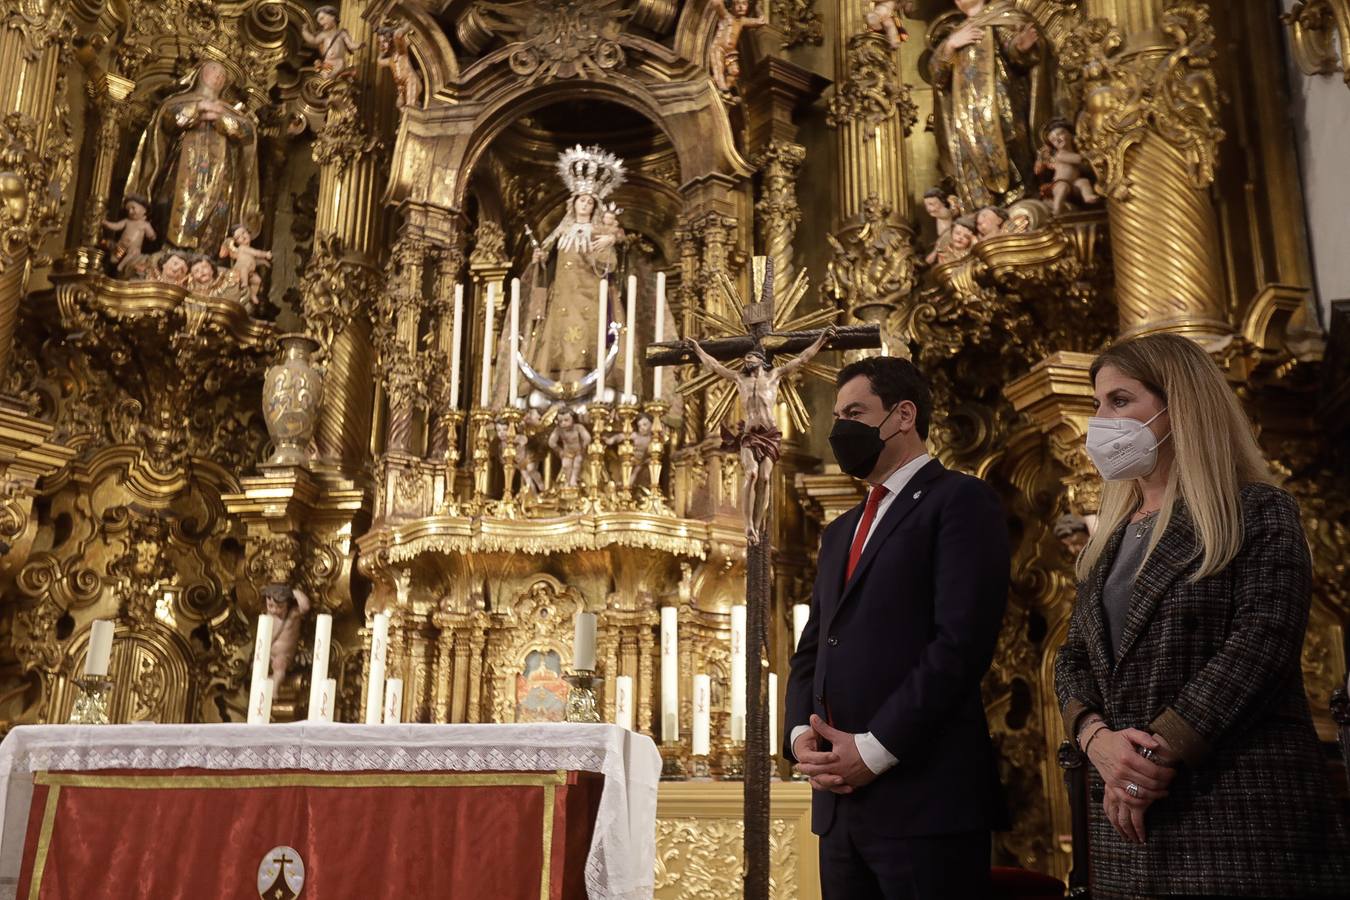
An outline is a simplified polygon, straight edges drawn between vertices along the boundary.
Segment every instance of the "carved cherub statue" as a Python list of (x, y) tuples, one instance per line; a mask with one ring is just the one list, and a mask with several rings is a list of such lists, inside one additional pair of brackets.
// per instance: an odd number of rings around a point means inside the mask
[(910, 36), (900, 20), (902, 9), (904, 15), (912, 15), (913, 3), (908, 0), (903, 3), (892, 0), (868, 0), (870, 8), (865, 15), (865, 21), (869, 31), (886, 35), (892, 49), (897, 48)]
[(205, 295), (210, 295), (217, 279), (217, 274), (214, 264), (205, 256), (198, 256), (191, 263), (187, 287), (194, 293)]
[[(539, 471), (537, 458), (533, 453), (529, 445), (529, 436), (524, 428), (519, 428), (514, 439), (516, 450), (514, 465), (521, 478), (521, 489), (537, 494), (542, 493), (544, 488), (542, 476)], [(506, 476), (505, 467), (507, 463), (505, 451), (509, 441), (509, 428), (507, 422), (499, 420), (496, 424), (496, 433), (499, 444), (499, 461)], [(537, 417), (538, 412), (530, 410)]]
[(976, 215), (977, 236), (982, 240), (1003, 233), (1004, 227), (1009, 218), (1009, 212), (1003, 208), (991, 206), (985, 206)]
[(261, 592), (265, 603), (265, 612), (275, 617), (277, 621), (274, 626), (271, 648), (271, 672), (278, 681), (284, 678), (294, 659), (299, 642), (302, 620), (311, 608), (310, 600), (304, 591), (281, 583), (274, 583), (264, 586)]
[[(642, 414), (637, 420), (631, 436), (631, 440), (634, 451), (633, 462), (633, 468), (629, 481), (629, 487), (633, 486), (636, 482), (643, 466), (646, 462), (652, 440), (653, 426), (649, 416)], [(607, 446), (615, 446), (623, 441), (624, 435), (619, 431), (603, 437)]]
[(156, 240), (155, 230), (147, 218), (148, 200), (140, 195), (130, 194), (124, 198), (125, 217), (117, 222), (106, 220), (102, 223), (106, 229), (119, 233), (119, 238), (114, 249), (113, 258), (117, 264), (116, 269), (119, 274), (123, 274), (133, 267), (143, 256), (143, 248), (145, 240)]
[(186, 256), (180, 252), (174, 251), (166, 255), (160, 265), (158, 281), (181, 287), (188, 287), (189, 263)]
[(968, 255), (973, 247), (979, 241), (978, 228), (974, 218), (969, 216), (963, 216), (954, 222), (950, 235), (949, 243), (938, 255), (939, 261), (945, 263), (963, 258)]
[(348, 68), (347, 54), (359, 51), (365, 43), (356, 43), (346, 28), (340, 27), (338, 9), (332, 6), (326, 5), (318, 8), (314, 13), (320, 29), (317, 33), (311, 31), (303, 24), (301, 28), (301, 36), (305, 43), (319, 50), (320, 59), (316, 67), (320, 73), (330, 79), (337, 76)]
[(229, 280), (238, 286), (247, 297), (249, 305), (257, 305), (261, 283), (261, 277), (257, 270), (260, 265), (268, 265), (272, 259), (272, 252), (251, 247), (253, 235), (244, 224), (236, 224), (231, 230), (231, 235), (223, 242), (219, 252), (220, 257), (232, 260), (233, 265), (228, 275)]
[(1077, 150), (1075, 137), (1070, 123), (1064, 119), (1053, 119), (1047, 126), (1045, 132), (1045, 142), (1036, 165), (1037, 174), (1052, 173), (1053, 178), (1050, 196), (1052, 211), (1055, 215), (1060, 214), (1071, 197), (1075, 196), (1086, 204), (1095, 204), (1100, 201), (1092, 182), (1085, 173), (1085, 159)]
[(924, 193), (924, 209), (934, 219), (937, 231), (937, 237), (930, 253), (924, 258), (930, 266), (938, 261), (949, 244), (952, 224), (961, 213), (959, 200), (956, 196), (949, 194), (940, 187), (934, 187)]
[(401, 108), (418, 106), (422, 91), (422, 79), (412, 63), (409, 48), (410, 25), (404, 24), (399, 26), (387, 25), (377, 31), (378, 58), (377, 65), (390, 70), (396, 89), (397, 105)]
[(587, 448), (591, 441), (591, 436), (587, 429), (578, 422), (575, 412), (569, 409), (562, 409), (558, 413), (554, 428), (548, 440), (549, 447), (559, 455), (560, 461), (559, 479), (569, 487), (576, 487), (579, 482)]
[[(592, 228), (593, 248), (598, 246), (603, 247), (595, 254), (605, 267), (605, 271), (615, 271), (618, 263), (618, 249), (626, 237), (626, 233), (619, 223), (619, 216), (624, 211), (611, 201), (602, 210), (599, 224)], [(596, 242), (598, 237), (607, 237), (611, 240), (605, 242)]]
[(753, 17), (749, 16), (750, 0), (733, 0), (729, 10), (724, 0), (712, 0), (712, 5), (719, 17), (710, 50), (709, 66), (712, 79), (719, 91), (729, 95), (736, 85), (739, 75), (739, 56), (737, 46), (743, 29), (761, 27), (769, 23), (765, 17)]

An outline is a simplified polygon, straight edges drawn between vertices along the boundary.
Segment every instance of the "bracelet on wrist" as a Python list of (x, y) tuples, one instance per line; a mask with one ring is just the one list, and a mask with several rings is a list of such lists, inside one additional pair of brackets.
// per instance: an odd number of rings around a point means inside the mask
[(1094, 712), (1084, 715), (1077, 728), (1075, 738), (1075, 743), (1081, 751), (1083, 748), (1083, 734), (1091, 729), (1096, 725), (1105, 724), (1104, 717)]
[(1093, 740), (1099, 735), (1102, 730), (1107, 730), (1107, 726), (1105, 722), (1102, 722), (1100, 727), (1096, 728), (1088, 738), (1081, 751), (1086, 755)]

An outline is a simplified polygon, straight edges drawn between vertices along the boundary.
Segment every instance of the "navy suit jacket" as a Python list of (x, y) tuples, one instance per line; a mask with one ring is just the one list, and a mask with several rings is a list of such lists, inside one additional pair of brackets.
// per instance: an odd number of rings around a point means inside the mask
[(948, 470), (934, 459), (913, 476), (878, 521), (851, 579), (844, 583), (848, 552), (863, 509), (862, 503), (830, 524), (823, 532), (809, 619), (791, 663), (786, 702), (785, 756), (792, 760), (791, 731), (815, 713), (845, 732), (870, 733), (900, 762), (871, 783), (846, 796), (814, 790), (812, 831), (823, 835), (832, 825), (837, 802), (850, 803), (850, 819), (880, 833), (902, 836), (953, 834), (1002, 828), (1005, 818), (994, 755), (981, 696), (981, 681), (990, 664), (1006, 604), (1011, 564), (1005, 515), (996, 493), (982, 480)]

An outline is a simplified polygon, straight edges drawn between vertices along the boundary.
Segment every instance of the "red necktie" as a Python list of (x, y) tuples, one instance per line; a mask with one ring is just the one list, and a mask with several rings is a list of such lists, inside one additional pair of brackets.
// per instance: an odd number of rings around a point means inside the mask
[(845, 583), (850, 580), (858, 563), (881, 501), (889, 491), (882, 485), (874, 485), (868, 496), (862, 518), (854, 537), (849, 553)]

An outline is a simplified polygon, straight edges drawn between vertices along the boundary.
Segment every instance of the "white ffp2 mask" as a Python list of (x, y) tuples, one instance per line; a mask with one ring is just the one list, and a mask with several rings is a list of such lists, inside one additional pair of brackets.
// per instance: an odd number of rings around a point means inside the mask
[[(1147, 426), (1167, 409), (1165, 407), (1145, 422), (1130, 418), (1109, 418), (1093, 417), (1089, 419), (1085, 445), (1088, 454), (1104, 479), (1109, 481), (1134, 479), (1148, 475), (1156, 467), (1158, 447), (1161, 443)], [(1172, 435), (1170, 431), (1163, 440)]]

